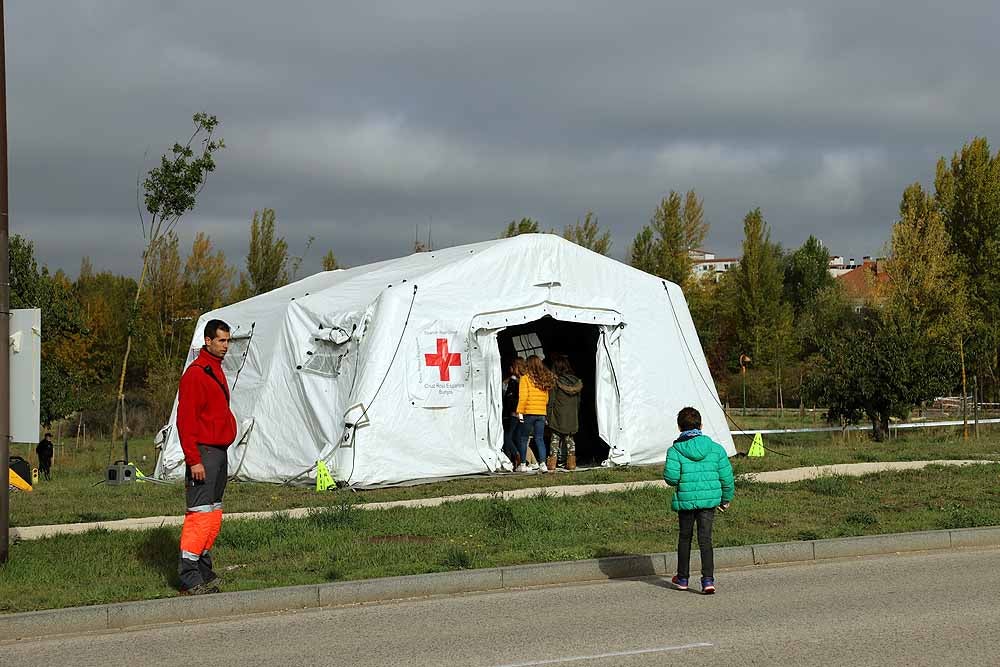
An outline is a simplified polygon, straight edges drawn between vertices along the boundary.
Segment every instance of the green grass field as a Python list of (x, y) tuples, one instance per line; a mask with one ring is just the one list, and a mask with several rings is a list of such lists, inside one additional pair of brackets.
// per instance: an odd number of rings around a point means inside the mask
[[(76, 452), (70, 447), (57, 449), (52, 482), (41, 481), (33, 493), (11, 493), (11, 525), (20, 526), (109, 520), (145, 516), (178, 515), (183, 513), (182, 487), (140, 483), (115, 487), (98, 483), (109, 460), (107, 443), (95, 447)], [(608, 469), (601, 468), (545, 475), (518, 475), (474, 476), (419, 485), (352, 492), (345, 491), (318, 493), (307, 487), (240, 482), (229, 484), (225, 499), (227, 512), (281, 510), (302, 507), (324, 507), (339, 504), (341, 495), (350, 495), (353, 502), (371, 502), (503, 491), (521, 488), (573, 484), (593, 484), (658, 479), (662, 476), (662, 464)], [(874, 443), (863, 433), (849, 433), (847, 440), (840, 434), (805, 434), (764, 437), (765, 446), (772, 450), (762, 458), (733, 458), (736, 473), (757, 472), (806, 466), (856, 462), (961, 459), (1000, 460), (1000, 430), (986, 431), (980, 439), (963, 440), (955, 428), (929, 433), (914, 433), (883, 443)], [(146, 473), (152, 472), (153, 448), (149, 439), (130, 444), (130, 456)], [(33, 461), (33, 451), (25, 445), (14, 445), (11, 452)], [(736, 444), (739, 451), (747, 451), (750, 439), (739, 437)]]
[[(458, 501), (438, 507), (363, 511), (354, 505), (359, 496), (342, 490), (324, 496), (330, 505), (301, 520), (278, 519), (226, 522), (214, 552), (227, 591), (506, 565), (674, 550), (677, 519), (668, 509), (672, 490), (653, 488), (578, 497), (547, 497), (517, 500)], [(732, 511), (717, 517), (715, 542), (719, 546), (1000, 524), (1000, 464), (960, 467), (933, 466), (922, 470), (875, 474), (858, 478), (828, 477), (790, 484), (774, 485), (739, 481)], [(18, 543), (12, 546), (10, 562), (0, 567), (0, 611), (9, 612), (175, 596), (179, 527), (166, 527), (139, 532), (93, 532)]]

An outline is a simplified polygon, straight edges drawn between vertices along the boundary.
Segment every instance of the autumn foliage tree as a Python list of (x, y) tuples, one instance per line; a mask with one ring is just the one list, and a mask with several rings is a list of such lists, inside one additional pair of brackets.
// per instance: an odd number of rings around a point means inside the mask
[(661, 200), (647, 225), (637, 234), (628, 251), (628, 259), (631, 266), (684, 286), (691, 277), (692, 263), (691, 252), (701, 247), (707, 234), (709, 226), (704, 219), (703, 202), (692, 189), (683, 197), (672, 189), (666, 198)]
[(607, 255), (611, 246), (611, 232), (606, 230), (602, 232), (598, 224), (597, 216), (592, 211), (588, 211), (582, 221), (578, 220), (575, 225), (567, 225), (564, 230), (563, 237), (583, 247), (603, 255)]
[(518, 235), (530, 233), (539, 233), (539, 222), (530, 218), (524, 217), (519, 220), (512, 220), (507, 226), (501, 238), (510, 238)]

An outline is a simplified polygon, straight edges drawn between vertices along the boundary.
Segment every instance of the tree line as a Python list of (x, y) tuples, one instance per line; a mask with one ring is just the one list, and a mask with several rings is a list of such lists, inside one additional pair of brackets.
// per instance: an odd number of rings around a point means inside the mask
[[(938, 159), (932, 194), (917, 181), (904, 189), (885, 255), (883, 281), (873, 274), (861, 303), (829, 274), (829, 251), (812, 235), (800, 247), (787, 251), (775, 240), (760, 208), (751, 209), (743, 219), (742, 253), (737, 265), (719, 277), (694, 275), (692, 252), (701, 248), (709, 230), (702, 201), (693, 189), (682, 195), (672, 190), (662, 199), (626, 251), (630, 265), (681, 285), (721, 398), (729, 405), (823, 407), (830, 423), (852, 424), (867, 420), (877, 441), (887, 436), (890, 418), (906, 418), (914, 408), (945, 394), (971, 395), (970, 378), (981, 397), (996, 403), (1000, 397), (1000, 152), (993, 154), (986, 138), (976, 137), (951, 156)], [(585, 222), (565, 229), (564, 237), (606, 255), (610, 236), (601, 233), (590, 213)], [(539, 231), (539, 223), (525, 217), (508, 224), (504, 236)]]
[[(703, 201), (693, 189), (682, 194), (672, 190), (654, 207), (649, 222), (636, 235), (625, 252), (629, 265), (681, 285), (721, 398), (732, 408), (746, 400), (750, 406), (823, 407), (833, 423), (871, 422), (876, 439), (883, 438), (890, 420), (939, 395), (968, 390), (970, 378), (992, 399), (1000, 394), (1000, 258), (1000, 153), (992, 156), (986, 138), (974, 138), (949, 159), (939, 159), (932, 194), (916, 182), (905, 189), (885, 254), (887, 280), (872, 285), (867, 300), (857, 304), (829, 273), (829, 253), (815, 237), (788, 251), (776, 241), (760, 207), (744, 215), (740, 261), (722, 276), (695, 276), (691, 252), (702, 247), (709, 231)], [(12, 308), (42, 308), (42, 421), (46, 425), (70, 415), (83, 414), (91, 429), (110, 431), (116, 415), (119, 374), (129, 401), (129, 428), (133, 433), (150, 432), (166, 421), (199, 314), (271, 290), (295, 280), (314, 239), (310, 237), (296, 256), (278, 231), (275, 210), (263, 208), (249, 219), (247, 253), (237, 267), (200, 231), (182, 252), (175, 224), (190, 209), (214, 166), (211, 154), (225, 146), (208, 132), (198, 151), (178, 143), (143, 184), (149, 222), (140, 280), (95, 269), (84, 257), (77, 278), (37, 265), (31, 240), (14, 234), (10, 246)], [(606, 256), (611, 250), (611, 233), (589, 212), (562, 230), (563, 237)], [(501, 232), (506, 237), (541, 231), (539, 222), (528, 217), (512, 220)], [(196, 129), (215, 128), (214, 116), (195, 116)], [(331, 249), (322, 259), (324, 271), (340, 268)], [(135, 341), (130, 364), (122, 363), (131, 338)], [(170, 221), (153, 234), (155, 216)]]

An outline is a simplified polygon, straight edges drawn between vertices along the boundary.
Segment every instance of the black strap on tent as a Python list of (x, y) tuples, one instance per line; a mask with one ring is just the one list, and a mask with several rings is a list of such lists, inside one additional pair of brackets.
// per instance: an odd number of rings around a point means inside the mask
[(234, 390), (239, 378), (241, 372), (247, 360), (255, 328), (255, 321), (251, 323), (251, 328), (250, 332), (240, 365), (238, 369), (230, 391)]
[[(607, 345), (606, 335), (604, 330), (602, 327), (601, 334), (601, 340), (608, 359), (608, 364), (612, 374), (612, 378), (615, 386), (616, 392), (620, 398), (621, 394), (616, 372), (613, 361), (611, 357), (610, 351)], [(619, 328), (624, 325), (618, 324)]]
[[(709, 394), (713, 397), (726, 416), (737, 428), (741, 434), (747, 436), (752, 435), (739, 425), (718, 398), (715, 392), (714, 387), (704, 376), (689, 344), (676, 312), (674, 305), (670, 296), (669, 289), (666, 281), (661, 281), (667, 296), (676, 325), (689, 356), (694, 363), (695, 368), (705, 385), (709, 390)], [(781, 456), (790, 457), (789, 455), (769, 448), (764, 446), (765, 450)]]

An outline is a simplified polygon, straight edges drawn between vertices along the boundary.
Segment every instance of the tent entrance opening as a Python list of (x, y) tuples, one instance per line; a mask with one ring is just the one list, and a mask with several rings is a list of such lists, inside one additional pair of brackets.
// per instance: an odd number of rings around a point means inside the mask
[[(503, 365), (501, 377), (506, 378), (509, 367), (514, 358), (540, 352), (548, 366), (556, 356), (566, 355), (576, 376), (583, 381), (579, 413), (579, 430), (575, 438), (577, 459), (577, 464), (584, 467), (598, 465), (608, 457), (609, 447), (599, 436), (596, 406), (596, 374), (597, 347), (600, 337), (600, 328), (595, 325), (561, 321), (546, 316), (538, 320), (506, 328), (497, 335), (500, 357)], [(533, 334), (537, 337), (539, 344), (537, 349), (525, 349), (524, 340), (519, 338)]]

